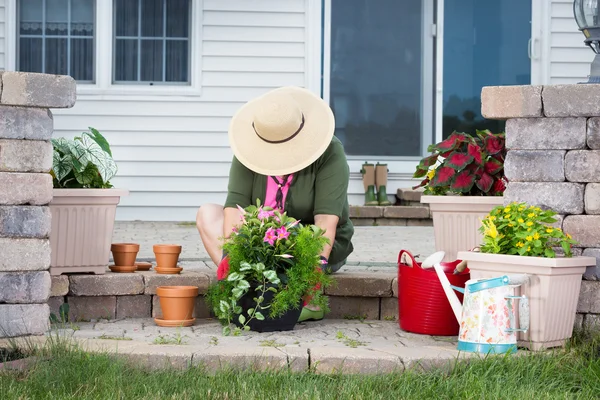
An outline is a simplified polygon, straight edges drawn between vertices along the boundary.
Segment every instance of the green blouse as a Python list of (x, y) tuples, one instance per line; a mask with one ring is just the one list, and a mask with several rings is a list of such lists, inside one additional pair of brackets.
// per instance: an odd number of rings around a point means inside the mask
[[(314, 224), (314, 215), (335, 215), (339, 217), (335, 240), (329, 259), (329, 264), (335, 264), (345, 260), (353, 251), (351, 239), (355, 230), (349, 216), (349, 206), (347, 193), (349, 180), (349, 169), (342, 144), (335, 136), (323, 155), (312, 164), (298, 172), (294, 173), (288, 193), (285, 200), (284, 208), (288, 215), (299, 220), (305, 224)], [(234, 156), (230, 171), (227, 197), (224, 207), (229, 208), (234, 208), (238, 205), (244, 208), (255, 203), (258, 198), (263, 204), (266, 196), (267, 176), (255, 173), (243, 165)]]

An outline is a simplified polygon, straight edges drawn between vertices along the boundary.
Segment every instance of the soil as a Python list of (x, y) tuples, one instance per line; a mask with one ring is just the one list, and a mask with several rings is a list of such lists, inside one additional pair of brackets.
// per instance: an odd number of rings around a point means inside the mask
[(0, 348), (0, 364), (6, 362), (22, 359), (27, 357), (28, 356), (21, 351), (17, 349), (4, 348)]

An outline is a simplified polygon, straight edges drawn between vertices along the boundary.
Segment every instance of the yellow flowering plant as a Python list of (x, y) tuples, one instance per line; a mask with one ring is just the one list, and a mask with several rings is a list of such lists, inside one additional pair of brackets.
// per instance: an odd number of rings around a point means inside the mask
[(484, 236), (480, 251), (484, 253), (503, 254), (552, 258), (556, 257), (555, 248), (562, 248), (567, 258), (572, 256), (571, 248), (576, 243), (569, 234), (565, 234), (562, 230), (551, 225), (557, 222), (556, 213), (550, 210), (545, 210), (522, 203), (514, 202), (506, 206), (499, 206), (495, 208), (485, 217), (479, 230)]

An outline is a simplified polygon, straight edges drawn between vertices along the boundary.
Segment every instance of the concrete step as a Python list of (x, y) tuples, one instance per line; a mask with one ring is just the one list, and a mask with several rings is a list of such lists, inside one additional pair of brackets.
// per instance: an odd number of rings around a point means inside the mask
[(384, 207), (376, 206), (350, 206), (350, 217), (355, 226), (432, 226), (432, 224), (429, 207), (418, 203), (420, 205), (411, 205), (389, 206)]
[(407, 205), (415, 203), (419, 203), (420, 205), (420, 200), (424, 190), (423, 188), (416, 189), (408, 188), (399, 188), (396, 193), (396, 197), (400, 202), (401, 204), (405, 204)]

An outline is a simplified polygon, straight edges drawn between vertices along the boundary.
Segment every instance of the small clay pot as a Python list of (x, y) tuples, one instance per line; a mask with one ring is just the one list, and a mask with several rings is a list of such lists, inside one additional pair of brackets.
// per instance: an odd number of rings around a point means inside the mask
[(158, 244), (153, 246), (153, 250), (155, 255), (157, 265), (156, 266), (160, 268), (176, 268), (178, 261), (182, 248), (183, 247), (179, 245), (163, 244)]
[(158, 286), (155, 293), (158, 294), (163, 316), (162, 320), (169, 320), (184, 321), (192, 319), (195, 303), (195, 299), (198, 295), (199, 289), (197, 286)]
[(115, 266), (134, 266), (136, 258), (140, 248), (139, 244), (129, 243), (115, 243), (111, 245), (111, 251), (113, 255)]

